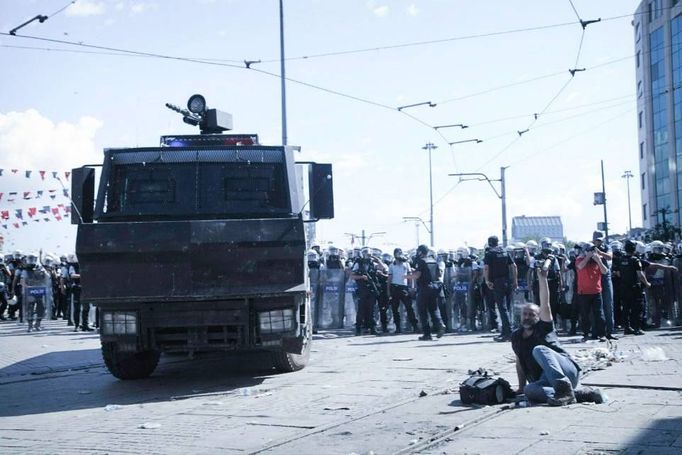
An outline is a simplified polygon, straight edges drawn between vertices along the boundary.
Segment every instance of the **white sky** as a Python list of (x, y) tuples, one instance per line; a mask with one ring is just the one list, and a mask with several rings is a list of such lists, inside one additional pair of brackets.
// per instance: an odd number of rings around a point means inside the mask
[[(586, 240), (603, 216), (601, 206), (592, 206), (593, 192), (601, 190), (600, 159), (604, 160), (611, 232), (623, 232), (628, 224), (625, 170), (631, 170), (633, 226), (641, 226), (632, 16), (637, 0), (572, 0), (583, 20), (628, 15), (587, 26), (577, 66), (575, 61), (583, 29), (577, 23), (531, 31), (366, 52), (287, 61), (287, 77), (393, 107), (427, 101), (438, 103), (434, 108), (422, 106), (404, 110), (431, 126), (464, 122), (470, 129), (441, 129), (446, 141), (432, 129), (398, 112), (289, 82), (287, 86), (289, 144), (302, 146), (300, 159), (334, 163), (336, 219), (317, 224), (321, 240), (347, 246), (347, 233), (387, 232), (371, 243), (412, 247), (416, 241), (415, 225), (401, 217), (418, 216), (429, 221), (428, 155), (422, 148), (427, 141), (437, 145), (433, 158), (436, 247), (450, 249), (465, 243), (481, 246), (490, 234), (501, 235), (500, 201), (485, 182), (456, 183), (450, 172), (481, 172), (498, 179), (500, 166), (507, 166), (508, 235), (513, 216), (561, 215), (568, 239)], [(263, 144), (274, 145), (281, 143), (279, 79), (243, 69), (146, 57), (95, 54), (98, 50), (0, 35), (0, 91), (0, 168), (67, 170), (78, 165), (100, 161), (103, 147), (156, 145), (161, 134), (194, 132), (163, 103), (183, 105), (192, 93), (203, 93), (210, 105), (234, 114), (235, 132), (258, 133)], [(40, 25), (37, 21), (19, 34), (167, 55), (233, 61), (264, 60), (253, 67), (279, 74), (278, 0), (80, 0)], [(569, 0), (527, 0), (484, 2), (476, 0), (285, 0), (286, 53), (288, 58), (577, 22)], [(0, 230), (8, 248), (72, 251), (76, 229), (63, 223), (34, 223), (20, 229)], [(68, 0), (0, 0), (0, 31), (6, 32), (39, 13), (49, 15), (66, 5)], [(0, 179), (0, 192), (61, 188), (52, 183), (5, 174)], [(570, 78), (568, 68), (582, 68), (526, 134), (520, 135)], [(477, 96), (441, 103), (498, 87), (556, 73), (560, 74)], [(0, 210), (36, 206), (30, 201), (9, 204), (2, 198)], [(463, 143), (450, 147), (446, 142), (482, 138), (482, 144)], [(421, 228), (420, 242), (428, 241), (428, 233)], [(54, 50), (19, 49), (11, 46), (48, 48)]]

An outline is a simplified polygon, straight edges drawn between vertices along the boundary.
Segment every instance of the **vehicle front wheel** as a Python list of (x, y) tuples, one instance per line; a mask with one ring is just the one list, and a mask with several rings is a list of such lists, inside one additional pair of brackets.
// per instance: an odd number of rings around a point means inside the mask
[(114, 342), (104, 342), (102, 345), (102, 353), (103, 359), (107, 368), (112, 375), (120, 379), (138, 379), (145, 378), (151, 375), (158, 364), (160, 357), (160, 351), (128, 352), (119, 350), (118, 344)]
[(298, 371), (304, 368), (308, 363), (310, 356), (312, 337), (312, 331), (310, 328), (305, 332), (307, 333), (304, 340), (304, 345), (301, 354), (294, 354), (281, 351), (276, 351), (272, 353), (272, 359), (273, 365), (278, 372), (282, 373), (286, 373)]

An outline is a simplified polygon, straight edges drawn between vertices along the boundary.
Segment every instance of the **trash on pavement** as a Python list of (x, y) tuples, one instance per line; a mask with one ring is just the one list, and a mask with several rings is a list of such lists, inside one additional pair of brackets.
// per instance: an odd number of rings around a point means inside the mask
[(662, 361), (669, 360), (665, 353), (661, 346), (655, 346), (653, 347), (643, 349), (642, 360), (647, 361)]

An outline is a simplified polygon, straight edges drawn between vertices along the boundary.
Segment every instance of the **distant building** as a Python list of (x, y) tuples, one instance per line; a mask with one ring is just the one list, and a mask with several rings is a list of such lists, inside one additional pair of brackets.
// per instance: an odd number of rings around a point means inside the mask
[(516, 242), (531, 239), (538, 240), (544, 237), (548, 237), (557, 242), (562, 242), (564, 238), (562, 221), (559, 216), (523, 216), (512, 217), (512, 241)]
[(640, 189), (642, 202), (641, 214), (644, 228), (651, 228), (665, 220), (679, 227), (681, 223), (682, 189), (682, 88), (682, 0), (643, 0), (637, 9), (632, 21), (634, 34), (637, 110), (639, 173), (636, 180)]

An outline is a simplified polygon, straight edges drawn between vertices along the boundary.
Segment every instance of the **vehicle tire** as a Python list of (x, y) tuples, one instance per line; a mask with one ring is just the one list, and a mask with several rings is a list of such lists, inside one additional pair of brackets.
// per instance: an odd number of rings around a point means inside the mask
[(312, 341), (312, 331), (310, 327), (308, 327), (307, 334), (304, 341), (303, 349), (301, 354), (294, 354), (281, 351), (276, 351), (272, 353), (272, 362), (275, 369), (281, 373), (286, 373), (298, 371), (304, 368), (307, 364), (309, 360)]
[(117, 343), (111, 342), (102, 343), (102, 355), (106, 366), (110, 373), (117, 378), (122, 379), (138, 379), (145, 378), (151, 375), (158, 364), (160, 357), (160, 351), (122, 352), (118, 349)]

